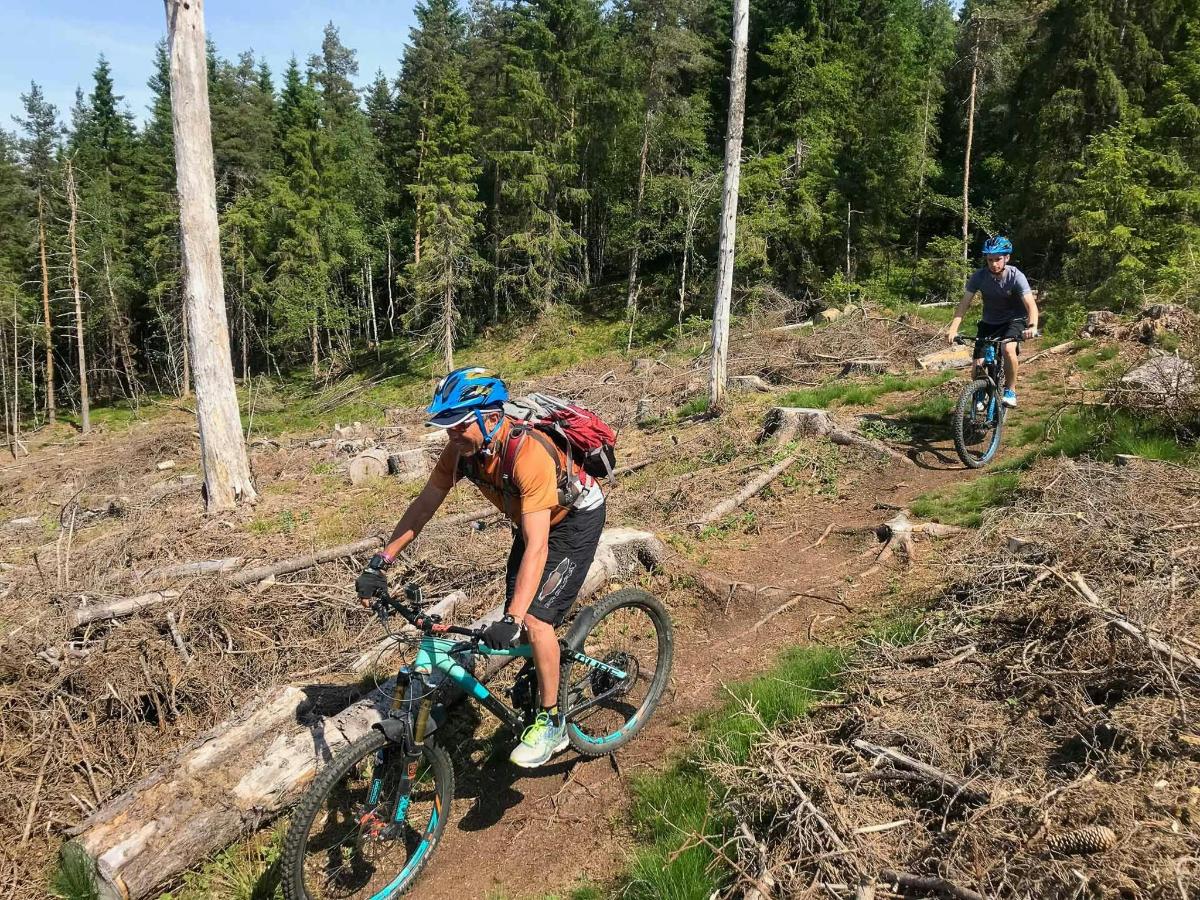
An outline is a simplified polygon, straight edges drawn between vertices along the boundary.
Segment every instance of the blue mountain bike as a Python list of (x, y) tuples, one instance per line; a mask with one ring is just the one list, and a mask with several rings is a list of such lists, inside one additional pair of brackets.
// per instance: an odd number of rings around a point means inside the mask
[[(1003, 362), (1002, 345), (1011, 342), (1019, 343), (1019, 339), (1004, 338), (981, 341), (983, 348), (983, 365), (976, 368), (974, 379), (960, 394), (953, 416), (953, 433), (956, 452), (966, 466), (973, 469), (983, 467), (993, 459), (1000, 445), (1007, 409), (1002, 402), (1005, 380)], [(976, 338), (960, 335), (955, 338), (956, 343), (974, 346)]]
[[(340, 751), (316, 779), (295, 808), (280, 859), (282, 886), (286, 900), (389, 900), (405, 893), (419, 877), (442, 838), (454, 796), (454, 774), (449, 754), (437, 739), (436, 730), (445, 721), (447, 701), (459, 691), (476, 700), (516, 733), (532, 723), (537, 711), (537, 683), (530, 644), (494, 651), (481, 644), (483, 630), (446, 625), (438, 616), (422, 612), (420, 590), (410, 585), (405, 592), (408, 604), (380, 595), (372, 605), (387, 629), (390, 613), (398, 614), (419, 632), (415, 662), (400, 669), (390, 713), (367, 734)], [(647, 723), (659, 703), (669, 677), (673, 650), (673, 629), (663, 604), (643, 589), (624, 588), (581, 610), (560, 642), (562, 666), (558, 705), (566, 717), (569, 746), (586, 757), (610, 754), (631, 740)], [(478, 657), (525, 659), (505, 703), (474, 675), (474, 664)]]

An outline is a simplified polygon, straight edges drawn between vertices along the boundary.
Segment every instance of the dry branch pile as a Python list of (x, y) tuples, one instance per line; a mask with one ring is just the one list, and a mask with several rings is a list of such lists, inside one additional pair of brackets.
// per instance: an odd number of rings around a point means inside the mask
[(727, 789), (725, 803), (744, 826), (734, 833), (736, 876), (727, 896), (828, 897), (874, 897), (1189, 898), (1200, 895), (1200, 552), (1200, 476), (1165, 465), (1121, 469), (1066, 461), (1044, 473), (1047, 487), (989, 522), (953, 565), (952, 585), (931, 609), (919, 640), (905, 647), (867, 646), (847, 678), (845, 701), (767, 735), (745, 760), (712, 763), (712, 773)]

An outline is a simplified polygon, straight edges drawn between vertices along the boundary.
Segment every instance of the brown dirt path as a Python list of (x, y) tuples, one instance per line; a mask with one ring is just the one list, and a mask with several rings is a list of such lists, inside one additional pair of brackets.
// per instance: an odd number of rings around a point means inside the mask
[[(743, 679), (768, 668), (782, 649), (815, 641), (848, 621), (869, 619), (885, 605), (888, 579), (910, 577), (903, 568), (888, 570), (861, 582), (856, 579), (874, 561), (871, 537), (834, 536), (797, 558), (789, 552), (812, 544), (830, 523), (837, 527), (875, 526), (922, 493), (987, 473), (964, 471), (948, 438), (909, 447), (917, 467), (878, 463), (852, 454), (835, 496), (806, 496), (801, 490), (772, 501), (752, 501), (769, 507), (770, 525), (754, 535), (742, 535), (706, 547), (705, 568), (732, 580), (840, 596), (851, 611), (816, 600), (803, 602), (779, 615), (755, 633), (753, 623), (777, 607), (777, 601), (724, 610), (707, 598), (668, 596), (677, 632), (671, 685), (649, 729), (611, 759), (587, 760), (568, 750), (547, 767), (527, 774), (507, 763), (507, 739), (490, 759), (474, 764), (461, 749), (456, 760), (457, 792), (452, 819), (436, 857), (412, 894), (422, 900), (460, 900), (464, 898), (538, 898), (568, 892), (583, 879), (601, 883), (622, 871), (632, 844), (626, 818), (629, 776), (656, 769), (686, 748), (695, 714), (722, 703), (724, 682)], [(1015, 427), (1054, 406), (1052, 379), (1035, 382), (1026, 378), (1021, 409), (1009, 419)], [(1027, 374), (1059, 365), (1053, 358), (1025, 369)], [(1000, 462), (1021, 452), (1010, 446), (1001, 449)], [(934, 552), (928, 542), (920, 542), (922, 555)]]

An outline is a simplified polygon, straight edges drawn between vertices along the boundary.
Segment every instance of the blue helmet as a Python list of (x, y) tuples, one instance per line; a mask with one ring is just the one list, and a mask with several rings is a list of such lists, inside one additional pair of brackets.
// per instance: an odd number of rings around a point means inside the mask
[(1006, 254), (1011, 254), (1013, 251), (1013, 246), (1010, 240), (1004, 236), (999, 235), (988, 239), (984, 244), (982, 251), (985, 255)]
[(450, 428), (460, 424), (473, 416), (477, 416), (482, 420), (482, 411), (500, 409), (510, 397), (505, 383), (489, 370), (478, 366), (469, 366), (454, 370), (439, 381), (435, 389), (433, 399), (427, 409), (429, 417), (426, 424), (435, 427)]

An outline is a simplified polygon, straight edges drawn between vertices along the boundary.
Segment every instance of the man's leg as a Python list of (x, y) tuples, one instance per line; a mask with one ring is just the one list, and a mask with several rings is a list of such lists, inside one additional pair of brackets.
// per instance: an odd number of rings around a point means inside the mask
[(538, 618), (534, 614), (526, 617), (525, 623), (533, 653), (533, 661), (537, 675), (540, 701), (543, 708), (552, 708), (557, 702), (560, 673), (560, 649), (554, 625)]
[(1015, 392), (1017, 384), (1018, 372), (1018, 344), (1010, 342), (1003, 345), (1004, 351), (1004, 366), (1005, 372), (1006, 388)]

